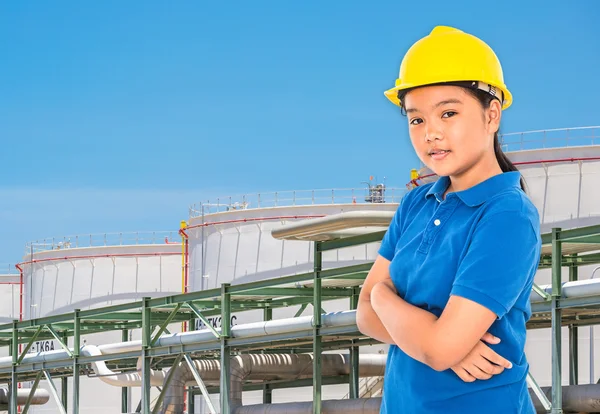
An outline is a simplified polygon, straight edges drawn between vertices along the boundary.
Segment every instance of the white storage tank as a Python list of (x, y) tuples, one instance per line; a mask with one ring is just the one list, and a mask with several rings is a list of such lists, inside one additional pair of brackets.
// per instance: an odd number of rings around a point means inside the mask
[[(244, 283), (312, 271), (314, 243), (306, 241), (289, 241), (277, 240), (270, 235), (272, 230), (294, 221), (351, 211), (395, 211), (402, 196), (406, 193), (406, 189), (386, 188), (382, 185), (373, 185), (366, 189), (324, 190), (285, 192), (231, 198), (215, 203), (201, 203), (190, 208), (190, 221), (186, 231), (189, 237), (191, 290), (202, 290), (219, 287), (223, 283)], [(327, 252), (323, 257), (323, 268), (347, 266), (375, 260), (379, 243)]]
[[(77, 308), (83, 310), (136, 301), (144, 297), (157, 297), (177, 294), (182, 292), (182, 241), (177, 231), (169, 232), (123, 233), (67, 237), (57, 240), (44, 240), (28, 244), (22, 265), (24, 284), (24, 318), (29, 319), (70, 312)], [(80, 380), (80, 411), (91, 414), (100, 414), (117, 411), (121, 404), (121, 389), (106, 384), (96, 378), (89, 378), (82, 376)], [(117, 331), (90, 335), (82, 335), (81, 344), (97, 344), (121, 342), (121, 333)], [(30, 352), (60, 349), (59, 343), (53, 339), (35, 342)], [(47, 404), (30, 408), (31, 413), (56, 413), (58, 410), (52, 398)], [(138, 404), (140, 389), (132, 388), (132, 405)], [(139, 339), (139, 332), (130, 332), (130, 339)], [(42, 380), (39, 387), (49, 390), (49, 385)], [(61, 380), (54, 380), (60, 393)], [(69, 395), (72, 388), (69, 380)]]
[(0, 301), (0, 324), (9, 323), (16, 319), (20, 319), (20, 301), (21, 283), (20, 276), (13, 264), (0, 264), (0, 298), (3, 298)]

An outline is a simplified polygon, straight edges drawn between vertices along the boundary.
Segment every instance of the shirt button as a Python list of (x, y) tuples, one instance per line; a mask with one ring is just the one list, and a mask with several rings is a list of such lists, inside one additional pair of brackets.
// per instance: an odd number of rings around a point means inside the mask
[(439, 226), (441, 223), (442, 222), (438, 219), (437, 218), (434, 222), (435, 226)]

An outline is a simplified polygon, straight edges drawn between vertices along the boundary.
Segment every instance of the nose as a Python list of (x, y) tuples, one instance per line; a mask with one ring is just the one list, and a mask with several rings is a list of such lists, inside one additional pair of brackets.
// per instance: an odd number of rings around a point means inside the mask
[(436, 124), (432, 122), (428, 122), (427, 124), (426, 122), (425, 133), (425, 141), (429, 143), (435, 140), (442, 140), (443, 136), (441, 130)]

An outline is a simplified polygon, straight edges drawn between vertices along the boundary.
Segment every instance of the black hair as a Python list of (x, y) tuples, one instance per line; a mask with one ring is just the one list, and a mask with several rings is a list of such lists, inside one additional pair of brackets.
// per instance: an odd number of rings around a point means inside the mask
[[(488, 109), (494, 99), (498, 99), (498, 97), (478, 88), (474, 87), (475, 82), (469, 82), (464, 82), (442, 83), (438, 85), (444, 85), (457, 86), (462, 88), (479, 102), (483, 109)], [(504, 153), (500, 144), (498, 131), (494, 133), (494, 150), (497, 161), (500, 167), (503, 172), (518, 171), (517, 167), (516, 167)], [(406, 115), (403, 102), (406, 95), (411, 89), (399, 91), (398, 96), (401, 106), (401, 111), (403, 115)], [(520, 182), (521, 189), (526, 193), (526, 183), (521, 175)]]

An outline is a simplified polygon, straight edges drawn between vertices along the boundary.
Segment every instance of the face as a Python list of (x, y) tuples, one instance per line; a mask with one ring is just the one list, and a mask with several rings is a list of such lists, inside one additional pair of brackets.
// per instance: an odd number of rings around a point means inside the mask
[(500, 103), (495, 99), (486, 111), (476, 98), (472, 96), (462, 88), (454, 86), (430, 86), (412, 90), (405, 96), (404, 103), (407, 115), (410, 137), (417, 155), (426, 166), (439, 176), (449, 176), (453, 179), (497, 166), (493, 145), (493, 137), (499, 126), (501, 111)]

